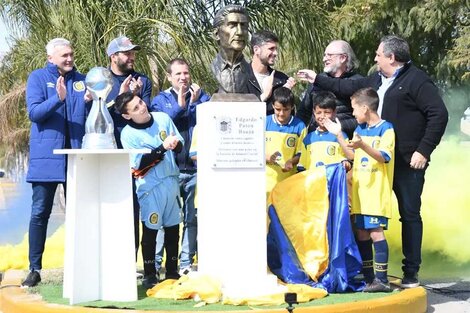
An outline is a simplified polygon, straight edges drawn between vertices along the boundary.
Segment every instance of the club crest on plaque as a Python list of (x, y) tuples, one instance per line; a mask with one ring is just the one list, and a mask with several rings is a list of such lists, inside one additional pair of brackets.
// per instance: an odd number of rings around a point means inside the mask
[(219, 117), (217, 120), (217, 124), (218, 130), (220, 133), (225, 134), (231, 133), (232, 126), (231, 119), (230, 117)]

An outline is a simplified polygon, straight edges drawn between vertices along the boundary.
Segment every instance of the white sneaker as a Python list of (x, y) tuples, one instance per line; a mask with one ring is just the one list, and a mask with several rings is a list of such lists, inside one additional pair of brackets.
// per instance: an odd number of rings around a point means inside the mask
[(189, 267), (180, 268), (179, 273), (180, 276), (187, 275), (189, 275), (192, 271), (192, 270), (191, 266), (187, 266)]

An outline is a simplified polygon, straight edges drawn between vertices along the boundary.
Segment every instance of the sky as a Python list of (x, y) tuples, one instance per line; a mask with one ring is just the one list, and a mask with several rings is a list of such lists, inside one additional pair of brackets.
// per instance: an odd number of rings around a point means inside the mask
[(9, 46), (6, 40), (6, 39), (9, 35), (9, 31), (8, 31), (6, 26), (4, 23), (2, 18), (0, 18), (0, 55), (4, 54), (5, 53), (9, 50)]

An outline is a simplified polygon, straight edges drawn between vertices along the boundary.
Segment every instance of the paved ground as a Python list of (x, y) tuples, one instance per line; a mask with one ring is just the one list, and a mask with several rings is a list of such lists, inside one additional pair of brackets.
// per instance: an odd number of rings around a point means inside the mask
[(470, 278), (464, 279), (450, 279), (428, 280), (422, 281), (423, 287), (425, 287), (428, 293), (428, 313), (459, 313), (463, 312), (470, 313)]

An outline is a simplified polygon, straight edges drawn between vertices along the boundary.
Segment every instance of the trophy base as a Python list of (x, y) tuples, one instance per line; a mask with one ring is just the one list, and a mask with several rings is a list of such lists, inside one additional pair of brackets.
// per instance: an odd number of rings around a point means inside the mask
[(105, 133), (106, 134), (92, 133), (88, 133), (83, 137), (82, 148), (83, 149), (117, 149), (117, 147), (115, 139), (113, 134)]

